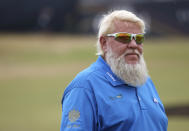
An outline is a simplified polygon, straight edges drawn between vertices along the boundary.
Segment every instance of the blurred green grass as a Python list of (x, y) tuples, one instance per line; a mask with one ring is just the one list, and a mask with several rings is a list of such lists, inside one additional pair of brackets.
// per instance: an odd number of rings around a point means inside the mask
[[(0, 34), (0, 112), (0, 131), (9, 131), (13, 130), (18, 131), (25, 131), (23, 130), (32, 131), (34, 130), (39, 131), (46, 131), (59, 130), (61, 117), (61, 98), (65, 88), (69, 82), (73, 79), (76, 74), (88, 66), (97, 59), (95, 46), (96, 40), (95, 36), (86, 36), (58, 34)], [(187, 75), (189, 74), (189, 45), (187, 42), (189, 38), (179, 37), (169, 37), (171, 38), (147, 39), (144, 44), (144, 56), (146, 60), (150, 74), (155, 84), (161, 98), (165, 106), (170, 105), (184, 104), (189, 102), (189, 97), (188, 95), (189, 89), (187, 85), (189, 78)], [(188, 126), (189, 122), (189, 118), (174, 117), (169, 119), (169, 131), (175, 131), (180, 130), (185, 131), (189, 130)]]

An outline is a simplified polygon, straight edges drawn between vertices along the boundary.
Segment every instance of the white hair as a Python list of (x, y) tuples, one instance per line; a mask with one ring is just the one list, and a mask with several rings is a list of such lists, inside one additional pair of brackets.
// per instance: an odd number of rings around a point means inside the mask
[(97, 44), (97, 55), (103, 55), (103, 51), (101, 47), (100, 41), (100, 37), (109, 33), (113, 33), (114, 29), (114, 21), (118, 20), (119, 21), (129, 22), (136, 23), (140, 28), (142, 33), (146, 32), (145, 31), (145, 26), (144, 21), (131, 12), (124, 10), (116, 10), (112, 12), (111, 12), (106, 15), (104, 15), (99, 24), (99, 28)]

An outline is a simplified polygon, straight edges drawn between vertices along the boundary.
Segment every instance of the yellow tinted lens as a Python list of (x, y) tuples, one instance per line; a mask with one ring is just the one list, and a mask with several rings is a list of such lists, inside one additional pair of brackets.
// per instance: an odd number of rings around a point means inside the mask
[(138, 44), (142, 44), (144, 40), (144, 35), (142, 34), (137, 34), (136, 37), (136, 43)]
[(131, 34), (127, 33), (118, 33), (117, 35), (116, 33), (115, 40), (116, 40), (123, 43), (129, 43), (131, 40)]

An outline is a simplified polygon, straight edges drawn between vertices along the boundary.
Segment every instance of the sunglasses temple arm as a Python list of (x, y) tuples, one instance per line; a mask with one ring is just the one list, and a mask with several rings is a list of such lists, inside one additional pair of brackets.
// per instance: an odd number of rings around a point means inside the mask
[(113, 34), (107, 34), (107, 36), (111, 36), (115, 37), (117, 35)]

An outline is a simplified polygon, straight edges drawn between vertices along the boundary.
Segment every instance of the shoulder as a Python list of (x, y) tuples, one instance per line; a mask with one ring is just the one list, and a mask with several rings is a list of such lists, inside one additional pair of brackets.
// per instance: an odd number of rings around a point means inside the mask
[(154, 92), (155, 91), (156, 93), (156, 88), (151, 78), (149, 77), (148, 77), (146, 82), (144, 86), (149, 90), (152, 92)]
[[(92, 65), (82, 71), (76, 75), (76, 76), (70, 83), (66, 88), (64, 91), (64, 93), (62, 99), (62, 103), (63, 105), (63, 101), (67, 98), (75, 99), (75, 98), (79, 99), (85, 97), (92, 97), (93, 99), (93, 90), (92, 88), (94, 87), (91, 87), (90, 82), (95, 80), (97, 78), (96, 73), (97, 75), (99, 71), (100, 73), (100, 69), (95, 67), (95, 66)], [(71, 97), (68, 97), (69, 96)]]
[(153, 93), (155, 93), (159, 98), (158, 93), (156, 87), (153, 82), (151, 78), (149, 76), (146, 83), (147, 84), (147, 88)]
[(76, 76), (70, 83), (66, 88), (64, 92), (64, 94), (66, 94), (75, 88), (90, 90), (91, 90), (90, 83), (90, 82), (95, 80), (98, 79), (98, 78), (100, 75), (102, 69), (97, 66), (94, 64), (92, 64), (92, 65), (82, 71), (76, 75)]
[(154, 84), (150, 76), (148, 76), (146, 83), (149, 85), (154, 87)]

